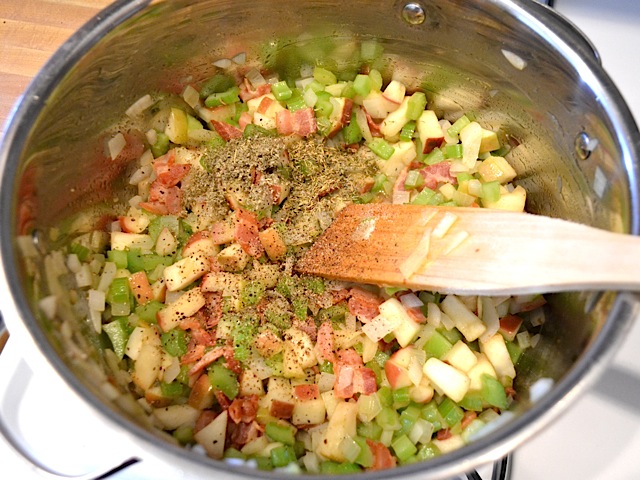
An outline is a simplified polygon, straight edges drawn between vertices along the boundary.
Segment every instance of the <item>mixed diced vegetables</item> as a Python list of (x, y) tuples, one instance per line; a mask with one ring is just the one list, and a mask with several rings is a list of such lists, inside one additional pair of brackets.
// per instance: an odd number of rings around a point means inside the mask
[[(437, 117), (423, 91), (410, 92), (398, 79), (385, 82), (379, 71), (366, 68), (349, 80), (338, 80), (337, 72), (318, 66), (294, 81), (232, 63), (207, 80), (187, 85), (180, 96), (150, 94), (135, 102), (126, 113), (141, 135), (116, 130), (107, 145), (114, 161), (131, 141), (145, 146), (129, 180), (135, 190), (118, 216), (100, 229), (79, 217), (69, 224), (70, 244), (47, 257), (49, 295), (40, 301), (45, 314), (65, 324), (67, 307), (83, 312), (100, 340), (114, 385), (133, 394), (150, 420), (184, 446), (203, 449), (212, 458), (250, 462), (263, 469), (285, 468), (330, 474), (382, 469), (428, 459), (460, 447), (479, 435), (519, 398), (514, 386), (519, 355), (538, 342), (544, 297), (468, 297), (335, 282), (296, 274), (295, 261), (348, 202), (381, 202), (488, 207), (524, 211), (525, 189), (511, 183), (517, 174), (505, 158), (508, 148), (497, 133), (478, 124), (471, 112), (449, 120)], [(72, 289), (61, 286), (70, 273)]]

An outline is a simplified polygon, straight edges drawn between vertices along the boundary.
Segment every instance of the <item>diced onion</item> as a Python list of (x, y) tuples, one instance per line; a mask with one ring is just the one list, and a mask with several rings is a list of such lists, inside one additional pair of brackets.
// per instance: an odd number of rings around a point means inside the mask
[(126, 140), (122, 133), (118, 133), (108, 141), (108, 147), (110, 156), (112, 160), (116, 159), (126, 145)]
[(38, 305), (40, 309), (45, 315), (49, 320), (53, 320), (55, 318), (57, 309), (57, 297), (53, 295), (50, 295), (39, 300)]
[(401, 205), (409, 203), (410, 199), (410, 196), (411, 192), (404, 190), (394, 190), (392, 196), (392, 203), (397, 205), (399, 204)]
[(469, 237), (469, 233), (466, 231), (458, 231), (449, 238), (446, 247), (443, 251), (443, 255), (448, 255), (465, 241)]
[(125, 114), (131, 118), (135, 118), (139, 116), (148, 108), (153, 105), (154, 102), (152, 98), (148, 93), (133, 103), (126, 111)]
[(443, 238), (448, 232), (458, 219), (458, 216), (450, 212), (445, 212), (443, 217), (435, 227), (432, 235), (436, 238)]
[(157, 141), (157, 131), (154, 129), (149, 129), (145, 134), (146, 137), (149, 144), (154, 145)]
[(251, 85), (255, 88), (262, 85), (267, 84), (266, 80), (257, 68), (251, 68), (244, 77), (251, 83)]
[(402, 263), (398, 268), (405, 279), (409, 279), (414, 273), (422, 267), (427, 259), (428, 253), (429, 253), (432, 230), (431, 228), (425, 230), (417, 246), (412, 252)]
[(420, 308), (424, 306), (424, 303), (420, 299), (415, 293), (408, 293), (399, 297), (400, 302), (407, 308)]
[(224, 69), (226, 69), (232, 66), (232, 61), (231, 59), (223, 58), (225, 59), (220, 59), (214, 62), (213, 63), (214, 66)]
[(66, 263), (69, 270), (73, 273), (77, 273), (80, 269), (82, 264), (81, 263), (77, 255), (77, 254), (72, 253), (67, 256), (67, 261)]
[(242, 65), (246, 63), (246, 52), (241, 52), (233, 56), (231, 60), (236, 64), (238, 65)]
[(308, 89), (304, 92), (303, 97), (305, 104), (309, 107), (314, 107), (317, 101), (317, 94), (312, 89)]
[(106, 301), (106, 296), (105, 292), (99, 290), (91, 289), (88, 292), (88, 300), (89, 308), (96, 311), (101, 312), (105, 311)]
[(523, 70), (527, 66), (527, 62), (523, 58), (511, 51), (505, 49), (501, 49), (502, 53), (509, 62), (513, 67), (519, 70)]
[(145, 166), (142, 166), (135, 171), (130, 177), (129, 182), (132, 185), (136, 185), (142, 181), (150, 177), (153, 172), (153, 168), (150, 164)]
[(199, 105), (200, 99), (199, 92), (195, 88), (190, 85), (185, 87), (182, 96), (186, 103), (193, 108), (195, 108)]
[(90, 286), (92, 283), (92, 275), (91, 270), (88, 264), (83, 264), (78, 270), (75, 274), (75, 279), (78, 287), (82, 288)]

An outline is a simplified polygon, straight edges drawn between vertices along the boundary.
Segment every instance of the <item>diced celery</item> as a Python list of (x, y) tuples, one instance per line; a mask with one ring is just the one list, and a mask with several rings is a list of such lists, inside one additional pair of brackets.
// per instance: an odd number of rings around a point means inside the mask
[(470, 173), (466, 172), (461, 172), (456, 175), (456, 177), (458, 184), (472, 180), (474, 177)]
[(108, 289), (106, 296), (106, 301), (111, 307), (112, 316), (125, 316), (130, 315), (132, 303), (132, 295), (129, 284), (128, 278), (122, 277), (118, 277), (113, 280)]
[(441, 359), (445, 356), (448, 351), (452, 348), (453, 344), (446, 337), (436, 330), (429, 338), (426, 342), (423, 348), (427, 355)]
[(191, 115), (187, 114), (188, 130), (188, 131), (197, 130), (203, 129), (203, 126), (201, 122), (197, 119)]
[(401, 427), (400, 420), (400, 416), (397, 411), (393, 408), (389, 407), (383, 407), (382, 409), (375, 418), (376, 423), (385, 430), (399, 430)]
[(236, 374), (220, 363), (214, 363), (209, 367), (208, 372), (209, 380), (214, 389), (221, 391), (229, 400), (235, 399), (239, 392), (239, 383)]
[(383, 81), (381, 73), (376, 69), (371, 69), (369, 73), (369, 77), (371, 80), (371, 89), (375, 91), (380, 91), (382, 87)]
[(275, 97), (279, 101), (285, 101), (290, 99), (293, 94), (292, 90), (289, 86), (286, 81), (281, 81), (275, 83), (271, 85), (271, 91)]
[(415, 424), (416, 420), (421, 417), (421, 410), (418, 406), (414, 405), (410, 405), (401, 412), (400, 417), (401, 429), (402, 433), (408, 434)]
[(232, 87), (236, 85), (234, 78), (228, 75), (222, 74), (217, 74), (207, 80), (202, 86), (199, 93), (201, 99), (205, 99), (214, 93), (219, 93), (227, 90)]
[(420, 461), (431, 459), (439, 455), (441, 451), (432, 443), (430, 442), (421, 446), (416, 454), (417, 459)]
[(444, 148), (444, 155), (445, 159), (458, 159), (463, 157), (463, 148), (462, 144), (453, 144), (451, 145), (446, 145)]
[(333, 365), (331, 362), (326, 361), (321, 363), (318, 365), (320, 373), (329, 373), (334, 374)]
[(497, 181), (487, 182), (482, 184), (482, 199), (488, 202), (494, 203), (498, 201), (500, 197), (500, 183)]
[(515, 342), (509, 341), (505, 341), (505, 344), (510, 357), (513, 364), (517, 364), (518, 360), (519, 360), (522, 353), (522, 348)]
[(411, 400), (410, 397), (410, 387), (403, 387), (401, 388), (395, 389), (392, 391), (393, 397), (393, 407), (396, 409), (402, 408), (408, 406)]
[(76, 254), (78, 258), (81, 262), (85, 262), (92, 251), (87, 247), (78, 243), (71, 243), (69, 246), (69, 253)]
[(393, 394), (391, 389), (386, 386), (382, 386), (384, 387), (379, 388), (376, 394), (382, 407), (391, 407), (393, 404)]
[(105, 332), (106, 332), (113, 347), (113, 351), (119, 359), (123, 358), (125, 350), (131, 331), (131, 327), (127, 317), (115, 317), (112, 321), (102, 327)]
[(482, 385), (481, 390), (484, 400), (490, 405), (501, 409), (505, 409), (508, 407), (508, 403), (506, 393), (504, 387), (497, 379), (487, 373), (481, 375), (481, 381)]
[(308, 305), (308, 300), (300, 295), (299, 297), (295, 297), (292, 301), (293, 308), (294, 314), (298, 319), (303, 320), (307, 319)]
[(374, 422), (358, 422), (357, 427), (357, 433), (359, 436), (367, 438), (373, 440), (377, 440), (379, 439), (383, 429), (381, 426)]
[(288, 445), (282, 445), (271, 449), (270, 454), (271, 463), (275, 468), (284, 467), (297, 460), (293, 447)]
[(321, 91), (316, 93), (317, 96), (317, 100), (314, 107), (317, 117), (328, 118), (333, 111), (333, 105), (330, 100), (331, 96), (328, 92)]
[(357, 436), (353, 439), (360, 448), (360, 452), (354, 461), (356, 464), (360, 465), (365, 468), (373, 466), (374, 462), (374, 458), (371, 449), (364, 438)]
[(371, 89), (371, 78), (367, 75), (362, 74), (358, 74), (355, 78), (353, 84), (354, 91), (359, 95), (365, 97), (370, 93)]
[(430, 153), (426, 154), (422, 161), (424, 163), (428, 165), (433, 165), (441, 162), (445, 160), (446, 158), (445, 154), (442, 149), (438, 148), (434, 148)]
[(439, 193), (434, 191), (427, 187), (424, 187), (409, 203), (417, 205), (439, 205), (444, 201), (444, 197)]
[(173, 434), (172, 434), (176, 441), (182, 445), (189, 445), (194, 443), (194, 430), (193, 426), (187, 425), (183, 425), (174, 430)]
[(408, 101), (407, 117), (411, 120), (418, 120), (418, 119), (426, 108), (427, 102), (426, 95), (422, 92), (414, 92)]
[(282, 275), (278, 280), (278, 282), (275, 288), (277, 292), (286, 298), (291, 299), (294, 290), (296, 285), (295, 281), (292, 277)]
[(150, 222), (148, 228), (148, 232), (151, 237), (155, 242), (163, 228), (167, 228), (176, 238), (178, 236), (180, 228), (180, 223), (178, 217), (173, 215), (164, 215), (153, 218)]
[(325, 461), (320, 464), (320, 473), (324, 475), (338, 475), (361, 472), (361, 468), (357, 464), (345, 462), (341, 463), (330, 461)]
[(413, 190), (418, 188), (424, 185), (424, 178), (419, 171), (415, 170), (408, 170), (404, 185), (405, 190)]
[(393, 154), (396, 149), (385, 140), (376, 136), (371, 142), (367, 143), (367, 145), (376, 155), (385, 160), (388, 160)]
[(273, 465), (270, 457), (256, 456), (251, 459), (256, 462), (256, 467), (260, 470), (268, 471), (273, 470), (274, 466)]
[(362, 139), (362, 133), (360, 128), (355, 118), (352, 118), (348, 125), (343, 128), (342, 132), (344, 141), (348, 145), (358, 144)]
[(329, 85), (334, 84), (338, 81), (336, 75), (327, 69), (319, 66), (315, 66), (313, 73), (313, 78), (323, 85)]
[(246, 455), (244, 454), (240, 451), (235, 448), (231, 447), (225, 450), (224, 455), (224, 459), (229, 458), (246, 459)]
[(374, 183), (370, 191), (375, 194), (380, 193), (390, 194), (393, 185), (386, 175), (383, 173), (378, 173), (374, 179)]
[(141, 254), (139, 249), (132, 249), (127, 252), (127, 258), (128, 268), (131, 273), (142, 271), (150, 272), (156, 269), (159, 265), (168, 266), (172, 265), (174, 262), (173, 256), (163, 256), (155, 254)]
[(421, 408), (421, 416), (426, 420), (431, 423), (434, 427), (434, 431), (437, 431), (444, 427), (444, 421), (438, 409), (438, 406), (434, 399), (432, 401), (425, 405)]
[(169, 149), (170, 144), (170, 140), (168, 136), (163, 132), (157, 132), (156, 137), (156, 141), (151, 147), (151, 151), (154, 157), (157, 158), (167, 153)]
[(471, 120), (465, 115), (463, 115), (450, 126), (447, 131), (448, 135), (452, 137), (457, 137), (462, 129), (471, 123)]
[(442, 334), (452, 345), (462, 339), (462, 335), (459, 330), (455, 328), (448, 330), (444, 328), (441, 328), (437, 331)]
[(283, 423), (269, 422), (265, 427), (265, 433), (268, 437), (274, 441), (282, 443), (286, 445), (293, 446), (295, 443), (295, 429), (291, 426)]
[(325, 283), (323, 279), (319, 277), (308, 276), (301, 279), (301, 283), (303, 288), (314, 294), (322, 294), (326, 291), (326, 287)]
[(127, 256), (127, 250), (109, 250), (107, 253), (107, 257), (108, 261), (115, 263), (116, 267), (119, 269), (124, 269), (128, 267)]
[(462, 420), (464, 416), (464, 412), (461, 407), (448, 397), (444, 397), (442, 401), (438, 407), (438, 410), (446, 423), (450, 428), (456, 425)]
[(174, 398), (183, 397), (187, 396), (189, 392), (189, 388), (185, 385), (179, 382), (175, 381), (170, 383), (160, 382), (160, 386), (161, 392), (163, 397), (168, 398)]
[(239, 87), (234, 85), (227, 90), (217, 93), (213, 93), (206, 98), (204, 102), (206, 106), (210, 108), (219, 106), (232, 104), (240, 101), (239, 95), (240, 91)]
[(136, 306), (135, 311), (139, 318), (145, 322), (150, 323), (157, 323), (157, 314), (163, 307), (164, 309), (164, 304), (156, 300), (152, 300), (142, 305), (140, 304)]
[(297, 88), (293, 88), (291, 97), (286, 101), (286, 105), (288, 110), (292, 112), (302, 109), (307, 108), (307, 104), (305, 103), (303, 95), (301, 91)]
[(373, 192), (369, 191), (357, 196), (353, 198), (353, 203), (358, 204), (367, 204), (373, 202), (373, 201), (376, 197), (376, 196)]
[(317, 320), (320, 325), (326, 321), (330, 321), (333, 323), (344, 323), (347, 310), (347, 306), (343, 303), (339, 303), (328, 307), (320, 309), (317, 315)]
[(161, 342), (164, 349), (168, 354), (174, 357), (180, 357), (187, 352), (186, 334), (184, 330), (177, 328), (161, 334)]
[(416, 125), (415, 121), (408, 121), (402, 128), (400, 134), (400, 140), (403, 141), (412, 141), (415, 133)]
[(240, 293), (240, 298), (243, 306), (255, 306), (262, 298), (266, 290), (264, 283), (259, 281), (252, 281), (245, 284)]
[(247, 125), (243, 131), (243, 138), (250, 138), (255, 136), (259, 136), (276, 137), (277, 135), (277, 131), (268, 129), (252, 123)]
[(417, 448), (405, 434), (403, 434), (394, 439), (391, 445), (396, 455), (401, 462), (408, 460), (412, 456), (416, 454), (418, 450)]
[(467, 393), (463, 399), (459, 403), (461, 407), (467, 410), (474, 411), (478, 412), (483, 410), (483, 398), (480, 392), (475, 391), (467, 392)]

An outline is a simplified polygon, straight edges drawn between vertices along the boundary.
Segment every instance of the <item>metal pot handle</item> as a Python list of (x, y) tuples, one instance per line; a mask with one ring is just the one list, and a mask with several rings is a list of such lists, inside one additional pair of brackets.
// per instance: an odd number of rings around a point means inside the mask
[(0, 371), (4, 371), (4, 375), (0, 376), (2, 387), (0, 391), (0, 434), (15, 453), (24, 459), (34, 472), (43, 478), (54, 479), (81, 480), (92, 480), (105, 479), (140, 460), (135, 457), (127, 458), (123, 461), (114, 460), (115, 467), (105, 468), (79, 475), (60, 473), (49, 467), (39, 460), (27, 450), (19, 438), (19, 432), (9, 424), (9, 419), (17, 417), (19, 405), (30, 382), (34, 381), (36, 376), (21, 356), (16, 340), (10, 338), (5, 346), (0, 357)]

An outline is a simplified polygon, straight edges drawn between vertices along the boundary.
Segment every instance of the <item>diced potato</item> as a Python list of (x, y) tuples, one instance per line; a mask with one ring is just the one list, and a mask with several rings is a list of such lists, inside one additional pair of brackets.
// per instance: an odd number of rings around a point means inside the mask
[(483, 200), (482, 203), (483, 207), (517, 212), (523, 212), (526, 204), (526, 190), (522, 187), (518, 185), (510, 192), (501, 194), (500, 198), (494, 202), (490, 202)]
[(189, 290), (182, 295), (174, 302), (167, 305), (159, 311), (157, 315), (158, 319), (158, 325), (166, 332), (176, 327), (184, 319), (193, 315), (205, 305), (206, 301), (205, 297), (200, 288), (195, 287)]
[(188, 405), (171, 405), (169, 406), (155, 409), (153, 415), (160, 423), (165, 430), (174, 430), (180, 426), (189, 425), (194, 425), (201, 412), (198, 410)]
[(348, 461), (347, 460), (340, 448), (341, 441), (349, 437), (356, 437), (356, 425), (358, 408), (356, 402), (343, 402), (338, 403), (334, 411), (329, 420), (325, 435), (325, 441), (321, 443), (317, 450), (319, 454), (328, 459), (340, 462)]
[(479, 317), (474, 314), (456, 295), (448, 295), (441, 303), (442, 310), (454, 321), (456, 327), (464, 336), (466, 340), (470, 342), (479, 338), (485, 331), (486, 327)]
[(144, 390), (149, 389), (158, 378), (161, 371), (163, 356), (161, 347), (157, 345), (149, 343), (144, 343), (135, 362), (131, 377), (134, 384)]
[(499, 183), (504, 184), (511, 182), (516, 177), (516, 173), (512, 166), (502, 157), (494, 156), (490, 156), (482, 162), (478, 168), (478, 172), (481, 178), (485, 182), (498, 181)]
[(473, 351), (469, 347), (466, 343), (460, 340), (446, 353), (442, 360), (464, 372), (468, 372), (477, 362), (477, 358)]
[(497, 133), (487, 129), (482, 128), (482, 136), (479, 153), (481, 154), (489, 152), (494, 151), (500, 148), (500, 142)]
[(207, 453), (207, 455), (215, 459), (222, 459), (224, 450), (228, 417), (228, 413), (226, 409), (214, 419), (214, 420), (201, 430), (194, 435), (195, 440), (201, 445), (202, 445)]
[(266, 253), (271, 260), (276, 261), (281, 259), (286, 255), (287, 247), (282, 238), (276, 229), (272, 227), (266, 229), (259, 232), (259, 237), (260, 241), (264, 247)]
[(233, 243), (219, 252), (216, 257), (218, 261), (225, 271), (232, 272), (241, 272), (248, 264), (251, 257), (250, 257), (238, 243)]
[(144, 252), (150, 253), (154, 246), (153, 239), (148, 234), (130, 233), (114, 231), (115, 232), (111, 232), (111, 239), (110, 246), (112, 250), (122, 250), (139, 249)]
[(265, 394), (264, 388), (262, 383), (262, 379), (251, 369), (244, 369), (240, 377), (240, 389), (239, 391), (241, 396), (247, 396), (251, 395), (264, 396)]
[(484, 353), (493, 366), (497, 375), (497, 377), (503, 384), (507, 384), (510, 382), (505, 379), (514, 379), (516, 374), (514, 366), (506, 346), (505, 340), (500, 333), (497, 333), (485, 341), (480, 341), (479, 343), (481, 352)]
[(290, 378), (301, 378), (305, 376), (304, 370), (317, 364), (317, 359), (314, 350), (314, 343), (306, 332), (294, 327), (286, 330), (284, 333), (283, 356), (283, 372), (285, 377)]
[(297, 401), (295, 402), (291, 420), (292, 424), (299, 426), (315, 425), (323, 423), (326, 417), (326, 409), (324, 401), (321, 397), (316, 399), (314, 399), (303, 401)]
[(429, 380), (435, 387), (454, 401), (459, 402), (463, 399), (469, 389), (470, 379), (465, 373), (450, 365), (434, 357), (428, 359), (423, 368), (425, 374)]
[(210, 264), (209, 259), (201, 255), (194, 255), (182, 259), (164, 269), (164, 278), (168, 291), (174, 291), (181, 290), (201, 277), (210, 270)]

